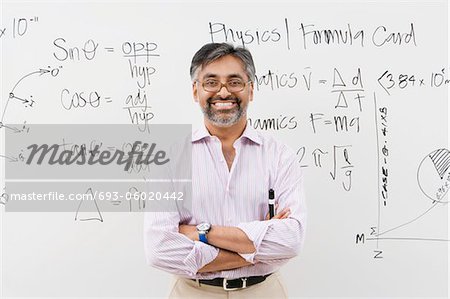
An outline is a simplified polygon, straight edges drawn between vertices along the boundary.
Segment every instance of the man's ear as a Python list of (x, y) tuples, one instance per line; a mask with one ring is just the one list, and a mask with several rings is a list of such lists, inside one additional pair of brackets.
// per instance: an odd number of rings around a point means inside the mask
[(195, 102), (198, 102), (199, 101), (198, 96), (198, 90), (197, 86), (196, 81), (193, 81), (192, 86), (193, 98)]
[(249, 101), (253, 101), (254, 89), (254, 84), (255, 83), (251, 82), (249, 88)]

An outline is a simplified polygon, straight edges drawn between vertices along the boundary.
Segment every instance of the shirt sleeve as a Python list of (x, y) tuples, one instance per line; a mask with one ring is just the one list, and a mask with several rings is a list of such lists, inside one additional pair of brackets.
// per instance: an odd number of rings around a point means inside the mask
[(303, 185), (303, 175), (300, 167), (293, 154), (286, 149), (281, 155), (278, 165), (277, 174), (274, 182), (275, 198), (278, 205), (278, 212), (286, 207), (290, 207), (291, 213), (287, 219), (273, 219), (265, 221), (253, 221), (240, 223), (237, 227), (241, 229), (253, 243), (256, 250), (252, 253), (248, 254), (239, 254), (247, 261), (253, 263), (260, 262), (270, 264), (278, 264), (297, 255), (303, 246), (305, 236), (306, 220), (306, 210)]
[[(144, 244), (145, 256), (148, 264), (154, 267), (168, 272), (173, 274), (191, 278), (195, 277), (199, 269), (213, 261), (217, 257), (219, 250), (213, 246), (197, 241), (193, 241), (183, 234), (179, 233), (179, 223), (188, 223), (193, 214), (184, 207), (184, 203), (169, 202), (164, 204), (158, 203), (158, 206), (146, 207), (148, 209), (144, 216)], [(191, 178), (191, 167), (189, 158), (191, 151), (186, 150), (186, 144), (191, 145), (191, 139), (183, 140), (181, 145), (172, 147), (168, 156), (171, 157), (170, 163), (164, 166), (157, 174), (166, 179), (171, 180), (171, 184), (167, 187), (170, 192), (177, 191), (182, 191), (187, 202), (192, 200), (191, 184), (177, 182), (177, 179)], [(159, 184), (158, 190), (165, 187), (167, 185)]]
[(189, 238), (179, 232), (180, 217), (178, 212), (146, 212), (144, 222), (144, 243), (146, 260), (148, 264), (154, 267), (168, 272), (174, 274), (186, 277), (194, 278), (198, 270), (215, 259), (218, 254), (219, 249), (204, 243), (190, 240)]

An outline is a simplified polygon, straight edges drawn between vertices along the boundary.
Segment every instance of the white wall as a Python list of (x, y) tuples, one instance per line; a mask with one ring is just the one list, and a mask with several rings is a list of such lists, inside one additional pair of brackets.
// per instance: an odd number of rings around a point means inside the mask
[[(305, 170), (309, 218), (306, 243), (302, 254), (284, 267), (283, 272), (291, 297), (342, 297), (447, 296), (448, 269), (447, 198), (435, 203), (425, 195), (433, 197), (437, 187), (444, 183), (434, 172), (432, 161), (427, 155), (440, 148), (448, 148), (448, 127), (447, 84), (432, 86), (432, 75), (444, 71), (444, 80), (448, 78), (448, 11), (446, 1), (362, 1), (259, 3), (255, 1), (223, 3), (199, 2), (133, 2), (7, 2), (2, 3), (0, 29), (7, 29), (0, 39), (2, 55), (1, 97), (4, 124), (19, 123), (132, 123), (124, 104), (128, 95), (147, 94), (149, 108), (145, 111), (155, 115), (149, 123), (190, 123), (200, 126), (202, 117), (192, 100), (188, 73), (191, 57), (200, 46), (209, 41), (242, 43), (236, 32), (243, 32), (245, 45), (253, 52), (259, 79), (271, 71), (273, 84), (258, 84), (249, 113), (253, 125), (262, 120), (273, 119), (282, 127), (264, 129), (289, 144), (298, 154), (300, 164)], [(142, 240), (142, 213), (103, 213), (103, 221), (74, 221), (74, 213), (6, 213), (0, 206), (2, 221), (2, 296), (164, 296), (169, 286), (171, 276), (145, 265)], [(130, 74), (128, 57), (123, 57), (122, 46), (127, 43), (155, 43), (157, 56), (137, 58), (136, 64), (157, 70), (150, 77), (150, 84), (140, 89)], [(64, 109), (60, 94), (64, 91), (96, 91), (102, 96), (99, 107)], [(352, 31), (353, 43), (315, 44), (312, 33), (303, 35), (302, 24), (306, 31), (332, 29)], [(73, 60), (65, 58), (65, 49), (84, 46), (88, 39), (99, 45), (94, 55)], [(40, 68), (60, 71), (57, 76), (32, 74), (20, 82), (14, 90), (16, 97), (35, 100), (33, 107), (8, 96), (19, 79)], [(413, 27), (413, 36), (404, 35), (401, 44), (390, 41), (380, 45), (390, 32), (410, 33)], [(382, 167), (388, 169), (386, 206), (383, 199)], [(335, 128), (335, 116), (348, 119), (348, 131)], [(220, 24), (234, 31), (235, 41), (219, 32)], [(364, 232), (365, 242), (356, 244), (356, 236)], [(415, 78), (399, 84), (400, 74)], [(381, 119), (381, 108), (387, 108), (387, 121)], [(382, 149), (385, 144), (389, 151), (385, 161)], [(385, 125), (388, 131), (385, 137), (381, 130)], [(394, 87), (389, 88), (391, 73)]]

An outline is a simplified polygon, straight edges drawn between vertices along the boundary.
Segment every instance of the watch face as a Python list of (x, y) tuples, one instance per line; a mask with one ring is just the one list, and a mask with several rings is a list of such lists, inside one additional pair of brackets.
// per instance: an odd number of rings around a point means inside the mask
[(197, 230), (200, 231), (209, 231), (210, 227), (210, 224), (208, 223), (201, 223), (197, 225)]

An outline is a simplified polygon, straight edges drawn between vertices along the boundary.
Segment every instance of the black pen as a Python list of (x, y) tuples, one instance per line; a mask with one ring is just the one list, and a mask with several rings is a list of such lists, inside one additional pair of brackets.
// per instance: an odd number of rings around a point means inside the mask
[(274, 217), (274, 213), (275, 197), (274, 191), (273, 189), (269, 189), (269, 215), (270, 219)]

